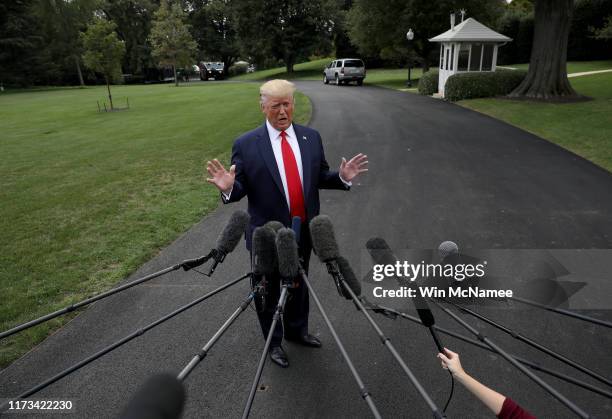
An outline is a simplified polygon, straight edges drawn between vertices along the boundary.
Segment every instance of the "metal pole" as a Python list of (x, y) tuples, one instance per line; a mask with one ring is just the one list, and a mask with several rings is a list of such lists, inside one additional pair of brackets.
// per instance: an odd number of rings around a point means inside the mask
[(71, 305), (59, 310), (41, 317), (0, 333), (0, 339), (10, 336), (16, 333), (34, 326), (59, 316), (73, 311), (79, 308), (134, 286), (180, 268), (182, 264), (177, 264), (141, 278), (119, 287), (113, 289), (77, 303)]
[(360, 390), (361, 397), (366, 401), (375, 418), (380, 419), (381, 416), (370, 394), (351, 360), (326, 313), (322, 305), (310, 283), (307, 277), (302, 270), (301, 273), (304, 283), (307, 285), (308, 289), (314, 300), (342, 355), (350, 370)]
[(457, 322), (473, 334), (480, 340), (487, 345), (535, 382), (541, 387), (567, 407), (576, 414), (582, 418), (588, 418), (591, 416), (539, 377), (528, 370), (511, 356), (492, 341), (467, 323), (450, 310), (443, 306), (435, 300), (431, 299), (430, 300)]
[[(511, 356), (519, 362), (529, 367), (583, 388), (608, 398), (612, 400), (612, 393), (557, 371), (551, 370), (538, 364), (515, 355), (511, 353)], [(476, 340), (470, 338), (466, 336), (441, 327), (434, 325), (433, 328), (438, 331), (447, 335), (485, 350), (495, 353), (490, 347)], [(423, 325), (420, 319), (418, 318), (385, 306), (375, 306), (378, 308), (406, 319), (418, 324)], [(374, 308), (368, 308), (373, 311), (377, 310)]]
[(278, 304), (273, 319), (264, 347), (251, 388), (246, 405), (245, 406), (242, 417), (244, 419), (248, 418), (254, 399), (267, 357), (275, 327), (279, 320), (284, 308), (288, 294), (288, 284), (283, 284), (282, 286)]
[[(124, 338), (112, 344), (91, 356), (85, 359), (32, 388), (19, 395), (11, 401), (28, 397), (75, 371), (97, 359), (137, 337), (142, 335), (147, 331), (177, 315), (201, 302), (235, 284), (246, 278), (251, 276), (251, 272), (241, 277), (231, 281), (221, 286), (207, 294), (174, 311)], [(11, 400), (8, 400), (5, 404), (0, 407), (0, 413), (6, 408)]]
[(192, 359), (184, 369), (178, 374), (177, 379), (183, 382), (197, 365), (198, 365), (200, 361), (206, 357), (209, 351), (231, 325), (246, 308), (247, 308), (254, 297), (254, 292), (251, 292), (243, 302), (232, 314), (221, 327), (197, 354)]
[(356, 295), (344, 279), (340, 280), (345, 289), (350, 295), (353, 301), (358, 308), (365, 316), (372, 327), (378, 335), (382, 343), (392, 354), (410, 380), (412, 384), (416, 389), (432, 411), (434, 418), (442, 418), (444, 417), (435, 403), (423, 387), (414, 374), (406, 364), (393, 345), (388, 337), (386, 337), (380, 328), (372, 318)]
[(449, 301), (447, 303), (451, 304), (460, 310), (465, 312), (481, 320), (521, 341), (542, 352), (547, 354), (564, 363), (578, 370), (607, 385), (612, 386), (612, 381), (592, 370), (584, 366), (577, 362), (572, 360), (537, 342), (525, 336), (518, 332), (492, 320), (483, 315)]
[(511, 297), (510, 299), (529, 305), (560, 314), (603, 326), (610, 328), (612, 328), (612, 322), (609, 322), (563, 309), (556, 308), (547, 306), (534, 301), (517, 297)]

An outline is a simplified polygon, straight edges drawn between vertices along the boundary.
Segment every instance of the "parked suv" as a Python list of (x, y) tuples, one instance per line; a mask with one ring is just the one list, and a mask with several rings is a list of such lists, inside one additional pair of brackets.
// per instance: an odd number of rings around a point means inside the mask
[(345, 58), (341, 59), (337, 59), (328, 64), (324, 70), (324, 74), (323, 83), (328, 84), (331, 80), (337, 85), (354, 81), (360, 86), (362, 85), (366, 75), (365, 65), (361, 59), (349, 58)]
[(224, 79), (225, 76), (224, 65), (222, 62), (201, 62), (199, 68), (200, 66), (200, 79), (204, 81), (208, 80), (209, 78), (213, 78), (216, 80)]

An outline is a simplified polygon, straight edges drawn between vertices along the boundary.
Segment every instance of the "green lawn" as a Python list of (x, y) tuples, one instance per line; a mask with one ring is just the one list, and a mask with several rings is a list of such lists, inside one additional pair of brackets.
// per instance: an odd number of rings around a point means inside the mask
[[(132, 272), (218, 205), (219, 197), (215, 188), (205, 182), (204, 167), (206, 160), (217, 158), (227, 162), (233, 140), (240, 134), (262, 123), (263, 117), (258, 107), (258, 84), (218, 84), (196, 83), (177, 88), (171, 85), (127, 86), (114, 87), (112, 91), (117, 105), (124, 105), (124, 97), (129, 96), (131, 110), (113, 113), (97, 113), (96, 100), (105, 100), (105, 88), (61, 89), (0, 94), (0, 119), (2, 123), (0, 177), (0, 327), (2, 331), (107, 289)], [(36, 344), (67, 319), (60, 318), (0, 341), (0, 367), (5, 366)], [(311, 108), (308, 98), (298, 93), (296, 120), (302, 123), (309, 121)]]
[(466, 100), (457, 102), (461, 105), (492, 116), (522, 128), (570, 150), (612, 172), (612, 72), (569, 79), (572, 85), (579, 93), (595, 99), (588, 102), (561, 104), (553, 104), (519, 101), (512, 101), (501, 99), (480, 99)]
[[(602, 70), (612, 69), (612, 60), (602, 60), (600, 61), (573, 61), (567, 63), (567, 70), (568, 74), (573, 73)], [(527, 70), (529, 66), (528, 62), (521, 64), (512, 64), (505, 66), (519, 69), (523, 69)]]

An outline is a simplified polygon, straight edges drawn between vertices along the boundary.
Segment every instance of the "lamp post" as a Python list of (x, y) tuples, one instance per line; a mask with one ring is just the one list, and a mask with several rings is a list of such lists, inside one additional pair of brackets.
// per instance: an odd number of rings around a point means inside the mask
[[(411, 80), (411, 65), (412, 63), (410, 57), (408, 57), (408, 79), (406, 85), (408, 87), (412, 87)], [(406, 34), (406, 38), (409, 44), (414, 38), (414, 33), (411, 28), (410, 28)]]

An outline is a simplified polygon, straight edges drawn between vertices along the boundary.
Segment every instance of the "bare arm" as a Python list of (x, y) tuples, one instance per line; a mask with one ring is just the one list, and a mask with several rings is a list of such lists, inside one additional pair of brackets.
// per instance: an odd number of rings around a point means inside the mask
[(495, 415), (499, 415), (502, 409), (506, 397), (482, 384), (464, 371), (460, 362), (459, 355), (445, 348), (445, 354), (439, 353), (438, 357), (441, 361), (442, 367), (449, 370), (455, 378), (491, 410)]

